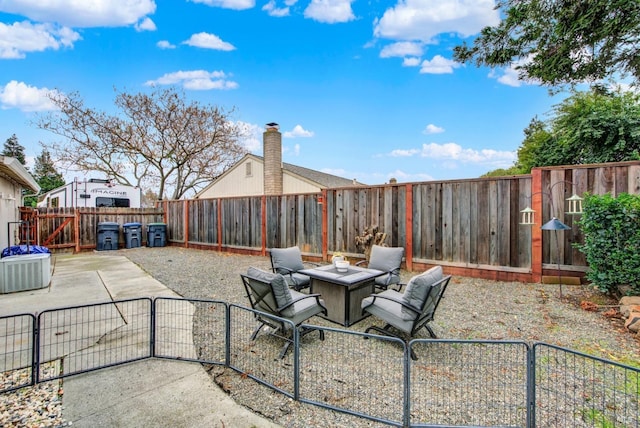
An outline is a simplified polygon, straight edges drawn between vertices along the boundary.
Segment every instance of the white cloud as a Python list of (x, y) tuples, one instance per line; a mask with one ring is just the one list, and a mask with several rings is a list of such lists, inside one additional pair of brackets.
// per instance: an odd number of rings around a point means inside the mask
[(25, 84), (25, 83), (12, 80), (0, 90), (0, 103), (3, 109), (16, 108), (26, 112), (37, 111), (57, 110), (55, 104), (50, 100), (49, 95), (57, 95), (58, 91), (45, 88), (39, 88)]
[(423, 134), (434, 134), (441, 133), (445, 131), (444, 128), (439, 127), (433, 124), (428, 124), (423, 131)]
[(236, 124), (242, 129), (244, 137), (240, 138), (240, 143), (250, 152), (261, 152), (263, 143), (262, 140), (262, 135), (264, 131), (264, 128), (258, 125), (240, 121), (237, 121)]
[(74, 42), (81, 39), (80, 35), (69, 28), (65, 27), (58, 27), (51, 24), (35, 24), (25, 21), (7, 25), (0, 22), (0, 59), (19, 59), (24, 58), (27, 52), (38, 52), (50, 49), (57, 50), (63, 47), (72, 47)]
[(436, 159), (446, 159), (472, 163), (500, 163), (507, 162), (510, 166), (516, 159), (516, 153), (507, 151), (498, 151), (491, 149), (484, 149), (480, 150), (470, 149), (466, 149), (455, 143), (449, 143), (441, 144), (432, 143), (428, 144), (423, 144), (420, 154), (421, 157)]
[(496, 25), (500, 22), (499, 13), (495, 8), (494, 0), (399, 0), (393, 8), (387, 9), (381, 18), (374, 21), (374, 35), (379, 38), (384, 38), (396, 40), (417, 40), (426, 43), (433, 43), (436, 36), (443, 33), (456, 33), (466, 37), (477, 33), (486, 26)]
[(407, 173), (401, 170), (397, 170), (386, 174), (387, 179), (395, 178), (399, 182), (415, 182), (430, 181), (434, 180), (434, 177), (428, 174), (424, 173)]
[(288, 7), (278, 8), (276, 4), (275, 0), (269, 0), (269, 2), (265, 4), (262, 8), (262, 10), (267, 12), (270, 16), (275, 17), (282, 17), (290, 15), (290, 8)]
[(161, 49), (175, 49), (176, 47), (176, 46), (165, 40), (160, 40), (162, 41), (157, 42), (156, 46), (160, 48)]
[(182, 85), (185, 89), (198, 90), (204, 90), (221, 89), (219, 90), (236, 89), (239, 85), (235, 82), (227, 79), (228, 76), (223, 71), (216, 71), (210, 72), (203, 70), (194, 70), (192, 71), (180, 71), (172, 73), (168, 73), (155, 80), (145, 82), (146, 86), (167, 85)]
[(416, 154), (420, 153), (420, 150), (416, 149), (394, 149), (390, 154), (390, 156), (395, 157), (411, 157), (416, 155)]
[(209, 49), (228, 51), (231, 51), (236, 49), (232, 44), (222, 41), (219, 37), (213, 34), (202, 32), (201, 33), (193, 34), (188, 40), (183, 42), (183, 43), (191, 46)]
[(139, 22), (135, 24), (135, 29), (140, 32), (143, 31), (154, 31), (157, 29), (155, 24), (150, 18), (146, 17)]
[(340, 23), (352, 21), (355, 17), (351, 8), (351, 3), (355, 0), (311, 0), (311, 2), (304, 11), (304, 17), (325, 23)]
[(296, 125), (293, 129), (292, 131), (288, 131), (283, 133), (283, 137), (288, 138), (295, 138), (300, 137), (307, 138), (312, 137), (314, 136), (314, 132), (306, 130), (300, 125)]
[(133, 25), (143, 20), (146, 16), (154, 13), (156, 9), (155, 0), (94, 0), (90, 1), (68, 0), (45, 1), (41, 0), (1, 0), (0, 5), (0, 11), (24, 16), (34, 21), (45, 22), (53, 22), (70, 27), (113, 27)]
[(397, 149), (390, 152), (387, 156), (396, 157), (413, 157), (418, 156), (422, 158), (428, 158), (439, 162), (442, 164), (449, 162), (453, 165), (457, 162), (472, 164), (493, 165), (496, 167), (510, 167), (517, 158), (516, 152), (504, 151), (499, 151), (491, 149), (484, 149), (480, 150), (465, 148), (455, 143), (446, 143), (444, 144), (430, 143), (428, 144), (423, 144), (420, 149)]
[(404, 57), (409, 56), (420, 57), (423, 53), (423, 48), (421, 43), (411, 42), (396, 42), (398, 43), (393, 43), (384, 47), (380, 53), (380, 58), (399, 57)]
[(218, 7), (228, 9), (239, 10), (243, 10), (252, 8), (256, 5), (254, 0), (189, 0), (195, 3), (205, 4), (205, 5), (213, 7)]
[(524, 65), (532, 60), (532, 58), (525, 58), (511, 64), (509, 67), (503, 68), (500, 70), (493, 70), (489, 73), (489, 77), (497, 79), (498, 82), (509, 86), (515, 87), (519, 87), (523, 85), (527, 85), (540, 84), (534, 79), (528, 81), (519, 79), (519, 72), (516, 67)]
[(403, 61), (402, 66), (407, 67), (415, 67), (420, 65), (420, 58), (414, 57), (407, 57), (403, 59)]
[(424, 60), (421, 65), (420, 73), (425, 74), (449, 74), (453, 73), (453, 68), (458, 68), (462, 65), (452, 60), (449, 60), (439, 55), (435, 55), (432, 60)]

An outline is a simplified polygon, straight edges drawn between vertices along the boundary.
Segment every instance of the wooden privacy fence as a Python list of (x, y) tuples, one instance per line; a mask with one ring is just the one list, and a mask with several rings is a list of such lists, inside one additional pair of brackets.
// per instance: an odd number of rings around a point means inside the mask
[[(572, 246), (583, 239), (575, 218), (565, 214), (565, 200), (573, 194), (640, 193), (640, 161), (608, 164), (537, 168), (529, 175), (329, 189), (325, 189), (321, 193), (170, 201), (162, 201), (169, 242), (186, 247), (203, 248), (266, 255), (269, 248), (298, 245), (310, 260), (328, 260), (333, 252), (339, 251), (354, 257), (362, 257), (363, 250), (356, 248), (355, 238), (368, 226), (377, 226), (387, 234), (387, 245), (405, 247), (405, 267), (410, 270), (421, 270), (433, 264), (443, 265), (449, 273), (494, 279), (538, 282), (546, 275), (582, 276), (587, 269), (584, 256)], [(552, 233), (539, 227), (553, 216), (570, 226), (570, 230)], [(528, 206), (536, 211), (534, 226), (521, 225), (520, 211)]]
[[(36, 209), (26, 208), (21, 208), (21, 218), (36, 234), (31, 233), (32, 243), (45, 246), (54, 251), (60, 251), (69, 250), (78, 252), (82, 250), (95, 249), (97, 245), (97, 229), (98, 223), (107, 222), (115, 222), (120, 225), (119, 244), (122, 248), (125, 244), (122, 228), (123, 224), (136, 222), (141, 223), (143, 232), (149, 223), (164, 222), (163, 212), (157, 208), (90, 208), (40, 208)], [(142, 242), (146, 241), (146, 234), (143, 233)]]

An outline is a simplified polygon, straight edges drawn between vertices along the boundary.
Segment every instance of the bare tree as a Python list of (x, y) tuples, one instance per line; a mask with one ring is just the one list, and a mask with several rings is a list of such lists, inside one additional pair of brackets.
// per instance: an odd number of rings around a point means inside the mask
[(186, 101), (184, 93), (171, 89), (155, 90), (150, 94), (137, 94), (117, 93), (115, 103), (120, 114), (112, 115), (86, 107), (77, 92), (67, 95), (52, 92), (51, 99), (60, 110), (39, 116), (36, 124), (39, 128), (53, 132), (66, 140), (48, 146), (56, 159), (66, 168), (74, 168), (84, 171), (96, 171), (123, 184), (153, 188), (155, 194), (162, 199), (178, 199), (201, 188), (213, 180), (243, 156), (248, 151), (238, 142), (245, 134), (244, 128), (231, 120), (231, 113), (217, 107)]

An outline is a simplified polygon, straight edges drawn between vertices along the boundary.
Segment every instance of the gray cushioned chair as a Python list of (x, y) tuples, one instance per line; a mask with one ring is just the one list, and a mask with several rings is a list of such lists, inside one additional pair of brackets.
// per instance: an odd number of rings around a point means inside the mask
[[(321, 313), (326, 315), (327, 311), (319, 294), (305, 294), (290, 289), (283, 275), (264, 271), (250, 266), (246, 274), (241, 274), (242, 279), (248, 298), (253, 309), (281, 318), (289, 320), (297, 327), (310, 318)], [(254, 314), (259, 324), (251, 336), (251, 340), (255, 340), (259, 332), (265, 325), (272, 328), (269, 334), (285, 339), (286, 343), (280, 353), (280, 358), (284, 357), (289, 347), (293, 342), (289, 324), (261, 314), (256, 312)], [(315, 330), (310, 328), (300, 329), (300, 337)], [(320, 339), (324, 339), (324, 332), (320, 329)]]
[(285, 248), (274, 248), (270, 249), (270, 258), (273, 272), (283, 275), (289, 286), (295, 290), (299, 291), (310, 286), (310, 278), (306, 275), (300, 273), (297, 271), (304, 269), (306, 264), (314, 266), (320, 266), (312, 262), (303, 262), (302, 255), (298, 246)]
[[(425, 328), (432, 338), (438, 338), (428, 324), (434, 319), (435, 312), (452, 276), (443, 276), (442, 266), (436, 266), (419, 275), (414, 276), (408, 283), (403, 293), (390, 289), (363, 299), (361, 306), (363, 310), (381, 319), (386, 323), (384, 327), (372, 326), (366, 329), (365, 332), (375, 331), (382, 334), (402, 338), (404, 341), (406, 336), (413, 337), (419, 329)], [(412, 358), (417, 359), (412, 351)]]
[[(385, 290), (391, 285), (400, 283), (400, 270), (404, 252), (404, 247), (387, 247), (372, 245), (369, 261), (367, 267), (385, 272), (385, 274), (375, 279), (375, 287)], [(362, 261), (355, 264), (359, 266), (368, 262)]]

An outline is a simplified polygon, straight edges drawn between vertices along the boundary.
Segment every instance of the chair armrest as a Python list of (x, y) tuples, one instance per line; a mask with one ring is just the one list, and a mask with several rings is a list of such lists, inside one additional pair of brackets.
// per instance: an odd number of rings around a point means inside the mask
[(284, 310), (295, 304), (295, 303), (305, 299), (311, 298), (315, 298), (317, 302), (318, 305), (323, 308), (323, 312), (326, 316), (327, 312), (327, 309), (321, 304), (320, 300), (321, 294), (317, 294), (313, 293), (315, 294), (310, 294), (302, 296), (292, 300), (291, 302), (284, 306), (280, 307), (276, 309), (279, 313)]
[[(367, 306), (367, 307), (373, 305), (376, 299), (382, 299), (394, 302), (401, 305), (403, 307), (408, 309), (413, 312), (418, 316), (421, 312), (420, 308), (410, 305), (406, 303), (401, 300), (387, 296), (383, 296), (378, 294), (374, 294), (370, 296), (373, 297), (371, 304)], [(364, 309), (363, 310), (367, 308), (362, 308)]]
[(272, 269), (273, 273), (278, 273), (278, 270), (283, 270), (287, 271), (287, 274), (290, 274), (294, 272), (294, 270), (284, 266), (273, 266)]
[(318, 267), (322, 265), (321, 264), (316, 262), (308, 261), (303, 261), (303, 264), (306, 264)]
[[(402, 288), (408, 284), (404, 283), (395, 283), (397, 284), (393, 284), (389, 285), (389, 288), (396, 291), (401, 292)], [(398, 287), (396, 288), (394, 288), (394, 285)]]
[(355, 266), (359, 266), (364, 264), (368, 264), (369, 263), (365, 260), (362, 260), (357, 262), (356, 261)]

